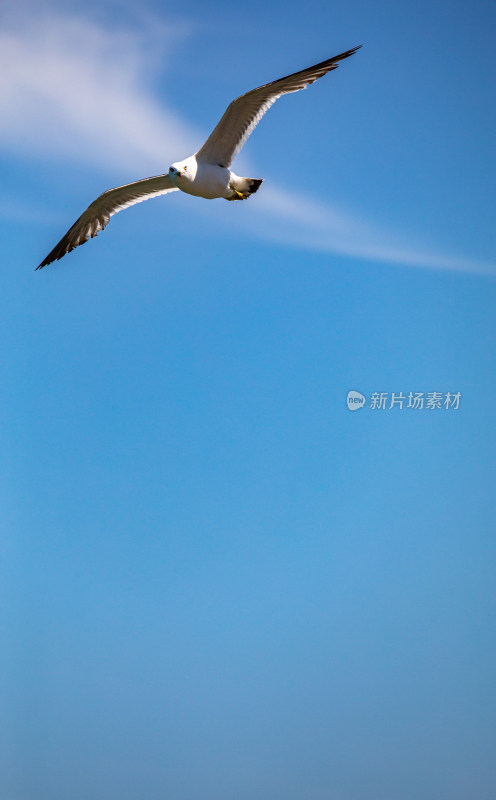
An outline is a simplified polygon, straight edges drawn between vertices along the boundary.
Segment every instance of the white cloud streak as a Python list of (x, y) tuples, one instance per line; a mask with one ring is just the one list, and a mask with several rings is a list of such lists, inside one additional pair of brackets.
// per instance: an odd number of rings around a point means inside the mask
[[(158, 44), (162, 63), (174, 40), (186, 32), (178, 26), (156, 21), (137, 30), (110, 29), (84, 18), (57, 15), (43, 17), (30, 27), (6, 27), (0, 34), (0, 148), (28, 158), (64, 157), (112, 172), (129, 170), (132, 175), (145, 176), (167, 168), (168, 161), (197, 150), (203, 135), (157, 98), (150, 85), (150, 75), (158, 66)], [(245, 233), (308, 249), (394, 264), (455, 270), (496, 275), (496, 266), (489, 263), (424, 251), (377, 225), (332, 206), (264, 184), (263, 190), (251, 203), (240, 224)]]
[(193, 149), (193, 130), (171, 110), (158, 103), (147, 85), (147, 77), (153, 64), (157, 37), (166, 53), (177, 29), (160, 25), (160, 30), (131, 32), (117, 29), (109, 31), (86, 19), (54, 17), (38, 20), (35, 26), (0, 33), (0, 146), (29, 157), (63, 156), (107, 169), (153, 169), (167, 160), (167, 150), (174, 151)]
[[(496, 265), (483, 261), (449, 255), (408, 244), (401, 235), (384, 230), (381, 226), (327, 204), (321, 203), (300, 193), (296, 196), (268, 186), (257, 210), (260, 215), (259, 224), (267, 237), (316, 251), (337, 253), (346, 256), (399, 265), (470, 272), (483, 275), (496, 275)], [(274, 226), (273, 217), (279, 217), (282, 227)]]

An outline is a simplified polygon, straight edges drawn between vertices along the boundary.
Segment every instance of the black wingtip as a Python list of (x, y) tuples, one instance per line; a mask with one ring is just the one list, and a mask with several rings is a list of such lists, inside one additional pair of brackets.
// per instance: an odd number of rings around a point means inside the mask
[(57, 259), (53, 258), (50, 258), (50, 256), (47, 256), (35, 269), (34, 271), (40, 270), (51, 263), (55, 260)]
[(359, 45), (354, 47), (349, 50), (344, 52), (336, 57), (335, 56), (336, 60), (340, 60), (348, 57), (352, 55), (362, 48), (362, 44)]
[(75, 248), (71, 246), (67, 248), (64, 247), (61, 252), (60, 245), (65, 244), (65, 236), (61, 241), (35, 269), (34, 271), (41, 269), (61, 259), (65, 255), (70, 252)]

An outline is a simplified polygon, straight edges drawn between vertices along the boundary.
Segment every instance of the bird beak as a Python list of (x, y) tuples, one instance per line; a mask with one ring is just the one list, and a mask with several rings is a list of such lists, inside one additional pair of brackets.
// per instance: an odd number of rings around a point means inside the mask
[(180, 177), (182, 177), (183, 173), (184, 172), (178, 171), (177, 170), (177, 175)]

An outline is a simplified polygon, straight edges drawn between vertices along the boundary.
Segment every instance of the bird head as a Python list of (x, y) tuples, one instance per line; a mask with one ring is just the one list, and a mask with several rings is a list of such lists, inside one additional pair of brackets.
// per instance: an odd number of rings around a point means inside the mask
[(194, 180), (196, 170), (193, 168), (197, 165), (191, 163), (191, 159), (186, 159), (185, 161), (173, 163), (169, 169), (169, 176), (173, 182), (177, 182), (178, 179), (182, 178), (186, 180)]

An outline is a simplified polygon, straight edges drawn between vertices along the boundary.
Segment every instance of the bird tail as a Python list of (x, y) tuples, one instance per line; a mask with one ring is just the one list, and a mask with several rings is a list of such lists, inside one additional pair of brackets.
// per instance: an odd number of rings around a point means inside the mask
[(232, 174), (229, 186), (232, 190), (232, 196), (227, 199), (232, 200), (236, 200), (247, 199), (250, 195), (255, 193), (259, 188), (263, 181), (263, 179), (254, 179), (241, 177), (233, 175)]
[(249, 194), (253, 194), (257, 192), (263, 182), (263, 179), (247, 179), (250, 186), (249, 190)]

